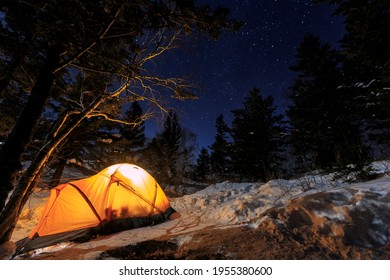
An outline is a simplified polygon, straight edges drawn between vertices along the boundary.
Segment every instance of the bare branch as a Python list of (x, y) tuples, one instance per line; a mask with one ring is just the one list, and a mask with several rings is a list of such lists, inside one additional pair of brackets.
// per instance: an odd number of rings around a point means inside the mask
[[(74, 67), (85, 71), (97, 73), (101, 74), (110, 75), (114, 74), (115, 73), (103, 70), (95, 69), (84, 66), (74, 63), (72, 63), (68, 64)], [(116, 72), (115, 74), (117, 74)]]
[[(159, 108), (162, 111), (166, 113), (168, 112), (168, 110), (162, 106), (161, 101), (157, 98), (155, 98), (154, 93), (157, 92), (157, 91), (150, 87), (146, 85), (145, 86), (143, 82), (140, 78), (138, 81), (139, 81), (144, 90), (145, 95), (138, 94), (133, 91), (129, 91), (132, 95), (136, 96), (153, 104)], [(147, 97), (149, 96), (145, 93), (148, 92), (149, 92), (151, 96), (152, 97)]]
[(130, 83), (130, 82), (129, 78), (125, 78), (125, 79), (122, 83), (122, 87), (121, 85), (118, 89), (111, 93), (107, 93), (110, 95), (110, 98), (116, 97), (118, 96), (125, 91), (128, 87)]
[(68, 111), (70, 112), (66, 112), (64, 116), (57, 126), (56, 130), (53, 132), (52, 136), (55, 137), (56, 137), (56, 136), (63, 126), (67, 120), (71, 115), (77, 114), (81, 113), (78, 111)]
[(71, 58), (66, 61), (58, 68), (53, 72), (56, 73), (61, 70), (73, 63), (73, 62), (77, 60), (82, 56), (96, 45), (98, 41), (102, 40), (111, 28), (117, 19), (119, 15), (122, 10), (122, 7), (120, 7), (115, 14), (113, 19), (112, 20), (107, 26), (106, 28), (102, 30), (102, 32), (98, 37), (97, 39), (93, 41), (93, 42)]
[(137, 33), (137, 31), (131, 31), (133, 32), (129, 32), (121, 34), (106, 36), (102, 37), (101, 39), (103, 40), (108, 39), (112, 39), (125, 37), (129, 36), (132, 37), (136, 35)]
[[(140, 61), (139, 64), (142, 65), (148, 61), (154, 59), (169, 50), (178, 47), (173, 44), (178, 40), (180, 32), (179, 30), (178, 32), (174, 33), (172, 37), (170, 39), (165, 45), (163, 44), (165, 39), (164, 34), (164, 32), (158, 33), (155, 35), (160, 35), (160, 39), (156, 42), (156, 46), (155, 49)], [(147, 44), (147, 45), (154, 41), (155, 37)]]
[(138, 80), (143, 80), (148, 81), (152, 84), (163, 87), (171, 91), (176, 95), (175, 97), (179, 99), (196, 98), (196, 96), (191, 93), (191, 88), (195, 88), (194, 84), (187, 83), (187, 80), (186, 80), (182, 78), (161, 78), (156, 76), (152, 76), (140, 75)]
[(92, 113), (87, 115), (86, 118), (101, 117), (102, 117), (106, 120), (111, 122), (118, 123), (126, 125), (129, 125), (134, 127), (142, 124), (142, 122), (152, 117), (152, 114), (150, 113), (145, 114), (133, 122), (129, 122), (122, 120), (114, 118), (109, 117), (106, 113), (100, 112), (92, 112)]

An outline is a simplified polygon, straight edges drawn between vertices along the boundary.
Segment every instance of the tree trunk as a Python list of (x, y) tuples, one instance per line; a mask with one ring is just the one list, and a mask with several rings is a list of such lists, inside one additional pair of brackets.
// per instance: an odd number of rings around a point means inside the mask
[[(27, 185), (29, 186), (24, 195), (20, 192), (23, 190), (19, 189), (15, 190), (12, 195), (9, 202), (1, 214), (0, 219), (0, 245), (7, 241), (11, 239), (12, 235), (17, 223), (20, 214), (24, 206), (32, 192), (37, 184), (37, 180), (35, 178), (39, 178), (38, 174), (34, 179), (32, 178), (24, 177), (23, 183), (21, 180), (20, 184)], [(19, 199), (15, 199), (16, 196)]]
[(59, 65), (60, 48), (51, 48), (48, 53), (36, 82), (32, 90), (29, 98), (11, 133), (8, 137), (0, 152), (0, 164), (1, 168), (0, 179), (0, 211), (4, 208), (8, 193), (13, 189), (13, 185), (17, 174), (21, 167), (21, 162), (22, 156), (26, 149), (31, 139), (34, 130), (37, 126), (41, 115), (47, 102), (54, 79), (54, 71)]
[(47, 142), (37, 155), (34, 161), (26, 171), (13, 193), (4, 210), (0, 214), (0, 245), (10, 239), (14, 230), (19, 216), (25, 204), (32, 193), (36, 185), (45, 164), (51, 156), (54, 151), (82, 121), (102, 103), (102, 102), (111, 97), (117, 96), (126, 89), (127, 83), (124, 83), (117, 91), (111, 95), (107, 94), (102, 94), (95, 99), (91, 104), (74, 119), (65, 124), (63, 128)]
[(26, 171), (11, 196), (9, 201), (0, 215), (0, 245), (10, 239), (17, 223), (18, 218), (25, 204), (32, 193), (43, 170), (45, 164), (51, 156), (55, 149), (83, 119), (78, 120), (80, 121), (74, 121), (60, 133), (52, 138), (37, 155), (33, 162)]
[(25, 204), (32, 193), (39, 179), (45, 164), (52, 154), (57, 146), (62, 142), (71, 131), (71, 130), (67, 133), (63, 133), (58, 136), (53, 138), (45, 145), (45, 149), (41, 149), (32, 163), (26, 171), (11, 196), (9, 201), (0, 215), (0, 245), (10, 239), (15, 228), (20, 214)]
[(67, 162), (67, 160), (63, 158), (60, 158), (58, 161), (56, 168), (56, 169), (49, 184), (50, 187), (52, 188), (57, 186), (58, 185), (59, 185), (62, 175), (63, 172)]

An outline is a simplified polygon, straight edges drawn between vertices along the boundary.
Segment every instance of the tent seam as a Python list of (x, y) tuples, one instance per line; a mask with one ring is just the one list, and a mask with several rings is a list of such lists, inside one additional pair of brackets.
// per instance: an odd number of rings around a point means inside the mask
[(68, 183), (68, 184), (76, 189), (82, 196), (84, 198), (91, 209), (92, 211), (98, 219), (100, 224), (102, 221), (101, 217), (100, 217), (92, 203), (83, 191), (77, 186), (72, 183)]

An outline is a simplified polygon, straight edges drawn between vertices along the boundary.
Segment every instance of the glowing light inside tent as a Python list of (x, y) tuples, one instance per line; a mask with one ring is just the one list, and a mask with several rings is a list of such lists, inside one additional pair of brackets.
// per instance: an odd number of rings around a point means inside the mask
[(142, 168), (131, 164), (116, 164), (105, 169), (93, 176), (83, 179), (63, 184), (52, 189), (50, 197), (40, 220), (38, 224), (29, 235), (29, 238), (33, 238), (37, 234), (43, 236), (89, 228), (98, 226), (101, 221), (132, 217), (145, 217), (163, 213), (170, 208), (169, 201), (161, 188), (154, 178)]
[(127, 182), (125, 183), (129, 183), (132, 185), (145, 185), (145, 182), (143, 176), (144, 172), (141, 171), (138, 167), (126, 165), (122, 165), (120, 168), (121, 175), (122, 173), (125, 178), (131, 178), (131, 181), (133, 182)]

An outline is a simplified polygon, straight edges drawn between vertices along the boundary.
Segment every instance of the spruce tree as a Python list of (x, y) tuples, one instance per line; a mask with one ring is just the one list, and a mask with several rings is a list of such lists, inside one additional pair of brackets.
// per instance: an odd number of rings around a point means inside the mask
[(164, 125), (164, 129), (161, 136), (161, 142), (165, 148), (165, 150), (167, 153), (168, 157), (174, 160), (175, 155), (179, 149), (180, 145), (180, 141), (182, 136), (182, 129), (179, 123), (179, 120), (177, 115), (174, 111), (170, 110), (165, 120)]
[(276, 109), (273, 103), (273, 97), (269, 96), (264, 98), (260, 93), (259, 89), (255, 88), (250, 91), (243, 104), (243, 108), (232, 111), (234, 118), (232, 124), (231, 134), (233, 139), (232, 154), (234, 171), (247, 179), (259, 179), (266, 181), (276, 175), (280, 169), (279, 165), (281, 161), (280, 152), (283, 148), (283, 144), (282, 135), (284, 131), (282, 119), (283, 115), (279, 114), (275, 114)]
[(182, 131), (177, 114), (171, 110), (168, 114), (164, 122), (163, 131), (154, 138), (148, 147), (149, 154), (148, 157), (149, 166), (153, 167), (156, 173), (156, 177), (162, 182), (171, 183), (177, 175), (178, 171), (178, 165), (181, 149), (181, 141), (183, 136)]
[(346, 32), (341, 42), (342, 52), (345, 56), (345, 68), (344, 66), (345, 78), (344, 87), (353, 92), (354, 98), (350, 101), (358, 107), (357, 116), (364, 120), (364, 129), (369, 140), (370, 145), (380, 151), (380, 155), (384, 157), (384, 150), (390, 148), (390, 112), (388, 109), (390, 105), (390, 38), (389, 34), (390, 26), (390, 1), (386, 0), (363, 0), (359, 1), (349, 0), (317, 0), (317, 2), (324, 2), (336, 4), (336, 13), (344, 17), (345, 28)]
[(126, 139), (128, 143), (130, 149), (133, 149), (143, 147), (145, 144), (146, 139), (144, 131), (145, 129), (143, 117), (143, 111), (138, 101), (133, 101), (131, 106), (126, 112), (124, 121), (130, 124), (126, 125), (123, 125), (120, 130), (121, 133), (124, 139)]
[(217, 117), (216, 122), (216, 134), (214, 142), (210, 147), (211, 152), (210, 157), (210, 161), (212, 172), (221, 175), (225, 174), (229, 174), (232, 170), (231, 165), (231, 161), (230, 150), (231, 144), (227, 141), (229, 131), (228, 127), (224, 120), (223, 116), (222, 114)]
[(289, 68), (297, 74), (296, 79), (290, 90), (290, 96), (293, 103), (287, 113), (292, 127), (291, 138), (295, 153), (303, 164), (302, 168), (330, 168), (360, 161), (362, 154), (361, 135), (360, 135), (358, 119), (355, 118), (354, 109), (349, 90), (342, 87), (343, 81), (343, 73), (341, 69), (342, 57), (327, 44), (322, 44), (318, 37), (307, 35), (297, 50), (295, 66)]
[(207, 175), (209, 175), (211, 170), (210, 161), (210, 156), (206, 148), (202, 148), (198, 157), (194, 172), (194, 176), (196, 180), (204, 181), (206, 179)]
[(192, 168), (194, 164), (194, 154), (196, 146), (196, 135), (187, 129), (181, 126), (177, 114), (171, 110), (168, 114), (164, 122), (163, 132), (157, 134), (147, 146), (143, 152), (143, 162), (151, 171), (151, 172), (160, 183), (177, 184), (181, 183), (183, 179), (190, 178), (193, 172)]

